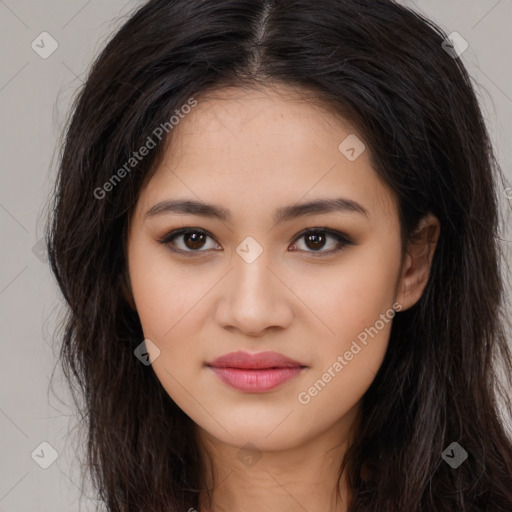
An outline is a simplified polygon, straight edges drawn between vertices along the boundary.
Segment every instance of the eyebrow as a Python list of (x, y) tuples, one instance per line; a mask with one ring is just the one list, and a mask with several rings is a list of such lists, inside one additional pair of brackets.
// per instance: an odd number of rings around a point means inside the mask
[[(320, 199), (304, 203), (296, 204), (278, 208), (274, 214), (274, 222), (278, 223), (309, 215), (322, 214), (336, 212), (343, 212), (348, 213), (357, 212), (369, 218), (368, 210), (355, 201), (345, 198), (336, 198), (332, 199)], [(191, 214), (209, 218), (214, 218), (224, 222), (229, 222), (232, 216), (229, 210), (221, 206), (193, 200), (164, 200), (151, 207), (145, 214), (145, 218), (151, 218), (163, 213)]]

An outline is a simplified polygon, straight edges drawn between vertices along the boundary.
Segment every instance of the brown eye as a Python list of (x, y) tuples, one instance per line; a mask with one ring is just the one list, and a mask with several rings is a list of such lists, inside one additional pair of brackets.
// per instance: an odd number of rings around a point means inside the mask
[[(341, 250), (348, 245), (353, 245), (353, 242), (340, 232), (331, 230), (316, 228), (312, 228), (300, 234), (296, 239), (297, 240), (304, 239), (306, 248), (303, 252), (313, 253), (317, 253), (320, 255), (332, 254)], [(294, 249), (292, 250), (296, 250), (299, 244), (295, 242), (293, 245)], [(328, 250), (322, 250), (325, 246), (330, 247)], [(329, 239), (333, 240), (330, 244), (328, 243)]]
[(318, 250), (320, 249), (325, 245), (326, 237), (324, 233), (317, 234), (315, 233), (316, 234), (311, 234), (305, 235), (306, 244), (308, 248), (310, 248), (314, 250)]
[[(298, 247), (302, 245), (297, 242), (292, 244), (292, 252), (297, 250), (318, 256), (329, 255), (337, 252), (341, 250), (346, 246), (355, 244), (347, 236), (338, 231), (324, 228), (310, 228), (298, 235), (295, 240), (304, 240), (305, 249)], [(170, 232), (158, 241), (162, 244), (167, 246), (170, 250), (187, 256), (194, 256), (194, 253), (207, 253), (212, 250), (222, 250), (209, 233), (199, 228), (183, 228)], [(208, 239), (212, 240), (208, 247)], [(329, 250), (323, 250), (326, 246)]]
[[(215, 249), (218, 247), (211, 236), (204, 230), (197, 228), (183, 228), (169, 233), (159, 240), (160, 243), (169, 247), (173, 251), (189, 255), (193, 255), (194, 252), (208, 252), (208, 250)], [(211, 239), (213, 243), (208, 246), (208, 239)]]
[(194, 232), (190, 232), (183, 235), (183, 238), (185, 246), (190, 249), (201, 249), (205, 243), (205, 239), (207, 235), (200, 233)]

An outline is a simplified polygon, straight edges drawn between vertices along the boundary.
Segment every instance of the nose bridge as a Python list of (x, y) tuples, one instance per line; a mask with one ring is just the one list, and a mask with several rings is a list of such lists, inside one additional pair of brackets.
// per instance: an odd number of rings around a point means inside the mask
[(217, 313), (217, 321), (224, 327), (233, 327), (249, 335), (255, 336), (270, 326), (285, 326), (291, 317), (289, 309), (284, 302), (285, 298), (282, 292), (286, 288), (273, 273), (270, 252), (262, 249), (257, 255), (256, 248), (252, 241), (248, 241), (246, 246), (243, 242), (237, 249), (237, 254), (234, 254), (232, 264), (233, 268), (228, 278), (226, 293), (222, 296), (222, 304)]
[(236, 304), (240, 304), (245, 308), (253, 309), (257, 308), (261, 309), (267, 304), (273, 301), (273, 286), (272, 279), (276, 279), (273, 274), (269, 269), (271, 264), (269, 251), (262, 248), (258, 251), (251, 241), (241, 243), (237, 250), (237, 254), (234, 258), (233, 264), (234, 266), (232, 278), (232, 296)]

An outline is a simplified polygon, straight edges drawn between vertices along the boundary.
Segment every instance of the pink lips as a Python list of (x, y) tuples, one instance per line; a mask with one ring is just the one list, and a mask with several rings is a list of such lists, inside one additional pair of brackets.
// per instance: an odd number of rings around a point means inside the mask
[(300, 373), (305, 366), (277, 352), (262, 352), (254, 354), (239, 351), (226, 354), (207, 364), (223, 382), (238, 390), (256, 393), (272, 390)]

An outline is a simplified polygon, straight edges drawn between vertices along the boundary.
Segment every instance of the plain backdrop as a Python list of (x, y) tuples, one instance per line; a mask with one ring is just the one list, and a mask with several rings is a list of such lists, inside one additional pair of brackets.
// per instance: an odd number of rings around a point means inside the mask
[[(80, 470), (74, 458), (76, 448), (73, 428), (76, 422), (69, 391), (58, 367), (53, 380), (53, 387), (49, 389), (49, 380), (57, 358), (56, 344), (52, 338), (59, 315), (61, 299), (48, 267), (40, 241), (43, 235), (45, 218), (42, 213), (55, 176), (56, 148), (70, 103), (92, 60), (113, 32), (140, 2), (132, 0), (0, 0), (1, 67), (0, 72), (1, 150), (0, 223), (2, 244), (0, 282), (1, 339), (2, 355), (0, 359), (0, 512), (71, 512), (94, 509), (94, 500), (84, 497), (79, 509)], [(512, 43), (512, 0), (410, 0), (403, 3), (424, 14), (442, 27), (447, 34), (458, 32), (470, 45), (461, 57), (471, 75), (491, 134), (498, 159), (508, 179), (512, 183), (512, 71), (510, 58)], [(45, 59), (31, 45), (45, 36), (45, 52), (57, 43), (57, 49)], [(503, 216), (507, 219), (511, 205), (512, 191), (503, 189)], [(511, 231), (509, 222), (503, 246), (510, 249)], [(85, 493), (91, 495), (86, 482)], [(45, 469), (40, 465), (52, 463)]]

